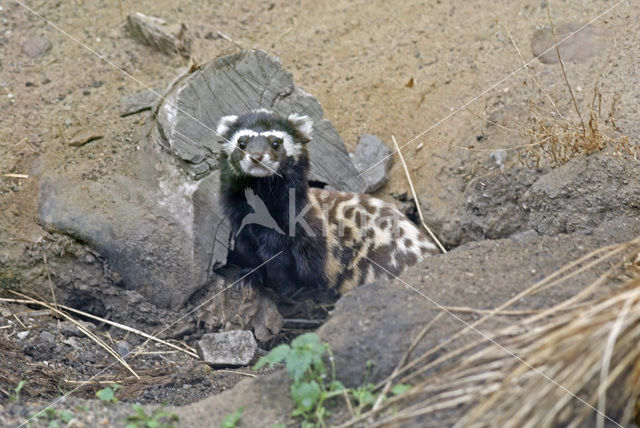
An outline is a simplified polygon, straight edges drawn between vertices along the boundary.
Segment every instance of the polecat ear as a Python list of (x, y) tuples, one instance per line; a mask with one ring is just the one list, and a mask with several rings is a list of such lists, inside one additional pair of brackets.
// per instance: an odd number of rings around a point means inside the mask
[[(223, 138), (234, 124), (238, 121), (238, 116), (234, 115), (229, 115), (227, 116), (223, 116), (220, 120), (217, 126), (216, 131), (219, 137)], [(225, 140), (220, 140), (223, 141)]]
[(293, 128), (297, 130), (300, 135), (304, 140), (305, 143), (312, 139), (313, 125), (313, 120), (309, 117), (305, 115), (300, 115), (296, 113), (293, 113), (288, 116), (287, 121), (291, 124)]

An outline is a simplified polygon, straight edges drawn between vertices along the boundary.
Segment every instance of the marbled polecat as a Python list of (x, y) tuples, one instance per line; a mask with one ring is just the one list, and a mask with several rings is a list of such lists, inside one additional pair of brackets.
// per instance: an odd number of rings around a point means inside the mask
[(267, 110), (258, 110), (239, 116), (226, 116), (221, 119), (216, 131), (222, 139), (222, 159), (221, 190), (224, 209), (231, 222), (234, 244), (227, 263), (243, 268), (248, 283), (283, 291), (308, 286), (325, 286), (342, 293), (380, 277), (388, 277), (401, 274), (405, 268), (438, 251), (435, 245), (410, 221), (392, 205), (367, 195), (314, 188), (309, 187), (307, 180), (309, 161), (306, 145), (312, 138), (313, 122), (309, 117), (295, 114), (284, 117)]

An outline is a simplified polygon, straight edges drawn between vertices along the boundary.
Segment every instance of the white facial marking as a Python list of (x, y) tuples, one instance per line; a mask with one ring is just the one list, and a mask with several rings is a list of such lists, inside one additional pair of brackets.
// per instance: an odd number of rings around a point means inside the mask
[(216, 132), (219, 136), (225, 135), (237, 120), (239, 116), (233, 115), (229, 115), (221, 118), (217, 127)]
[(313, 120), (309, 117), (305, 115), (301, 115), (296, 113), (291, 113), (287, 119), (303, 136), (309, 140), (311, 140), (313, 128)]

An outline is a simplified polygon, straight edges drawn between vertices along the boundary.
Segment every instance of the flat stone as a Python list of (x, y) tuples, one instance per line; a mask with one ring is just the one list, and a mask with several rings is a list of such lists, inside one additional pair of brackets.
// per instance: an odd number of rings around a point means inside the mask
[(157, 90), (149, 90), (126, 96), (120, 100), (120, 116), (123, 117), (138, 113), (147, 110), (151, 110), (158, 99), (160, 90), (156, 89)]
[(203, 361), (211, 365), (234, 366), (244, 366), (250, 363), (254, 357), (257, 350), (257, 344), (252, 332), (241, 330), (237, 330), (219, 333), (209, 333), (204, 335), (200, 341), (196, 342), (196, 349)]
[(124, 357), (128, 355), (131, 351), (131, 345), (126, 341), (120, 341), (116, 343), (116, 350), (121, 357)]
[(39, 336), (40, 339), (48, 343), (53, 343), (55, 340), (55, 336), (51, 333), (47, 331), (42, 331)]
[(29, 335), (29, 331), (27, 329), (26, 331), (22, 331), (17, 333), (16, 335), (19, 339), (23, 340), (24, 339)]
[(187, 58), (190, 56), (191, 38), (184, 24), (169, 24), (165, 21), (155, 17), (147, 16), (139, 12), (135, 12), (127, 17), (127, 29), (132, 37), (140, 43), (150, 46), (159, 51), (167, 55), (179, 55)]
[(358, 139), (358, 143), (353, 156), (354, 165), (365, 181), (365, 187), (364, 191), (367, 193), (373, 192), (381, 188), (388, 180), (388, 172), (393, 162), (392, 151), (384, 142), (374, 135), (370, 134), (364, 134)]
[[(610, 34), (607, 30), (590, 25), (580, 29), (584, 24), (569, 23), (556, 27), (556, 38), (562, 60), (567, 61), (582, 62), (606, 50), (610, 44), (611, 40)], [(535, 32), (532, 38), (531, 45), (532, 52), (542, 63), (549, 64), (559, 63), (559, 59), (557, 54), (552, 28), (543, 28)]]
[[(73, 336), (78, 336), (76, 337), (86, 336), (79, 330), (78, 326), (70, 321), (63, 321), (59, 323), (60, 332), (64, 337)], [(85, 321), (79, 321), (79, 323), (90, 331), (95, 331), (96, 327), (93, 323)]]
[(36, 36), (31, 36), (25, 39), (21, 45), (21, 51), (30, 58), (34, 59), (42, 57), (52, 49), (52, 43), (46, 38), (40, 36), (34, 35)]

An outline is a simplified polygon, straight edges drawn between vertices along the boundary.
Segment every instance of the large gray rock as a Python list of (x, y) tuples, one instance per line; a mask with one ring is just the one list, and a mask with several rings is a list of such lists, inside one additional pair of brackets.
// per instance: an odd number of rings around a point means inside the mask
[(84, 181), (62, 175), (50, 175), (43, 178), (39, 211), (40, 222), (46, 229), (62, 232), (88, 244), (106, 258), (112, 269), (117, 272), (126, 288), (135, 289), (159, 306), (179, 308), (199, 289), (215, 277), (213, 270), (226, 262), (229, 229), (218, 209), (219, 180), (216, 173), (197, 181), (192, 180), (183, 173), (173, 158), (158, 147), (147, 145), (130, 159), (128, 164), (117, 174), (94, 181)]
[(392, 151), (384, 142), (374, 135), (370, 134), (364, 134), (358, 139), (358, 143), (353, 155), (353, 161), (358, 171), (362, 176), (365, 181), (365, 193), (373, 192), (381, 188), (388, 180), (388, 172), (393, 162)]
[(202, 177), (218, 166), (218, 156), (221, 150), (215, 130), (220, 117), (230, 114), (241, 114), (252, 109), (267, 108), (282, 114), (297, 113), (308, 115), (314, 120), (313, 140), (308, 146), (311, 162), (311, 174), (310, 179), (328, 184), (339, 190), (363, 192), (364, 184), (348, 155), (345, 146), (332, 124), (324, 118), (321, 106), (313, 97), (295, 85), (291, 73), (283, 69), (279, 61), (261, 50), (241, 52), (220, 58), (177, 80), (166, 96), (157, 112), (157, 127), (154, 131), (154, 139), (177, 158), (192, 177)]

